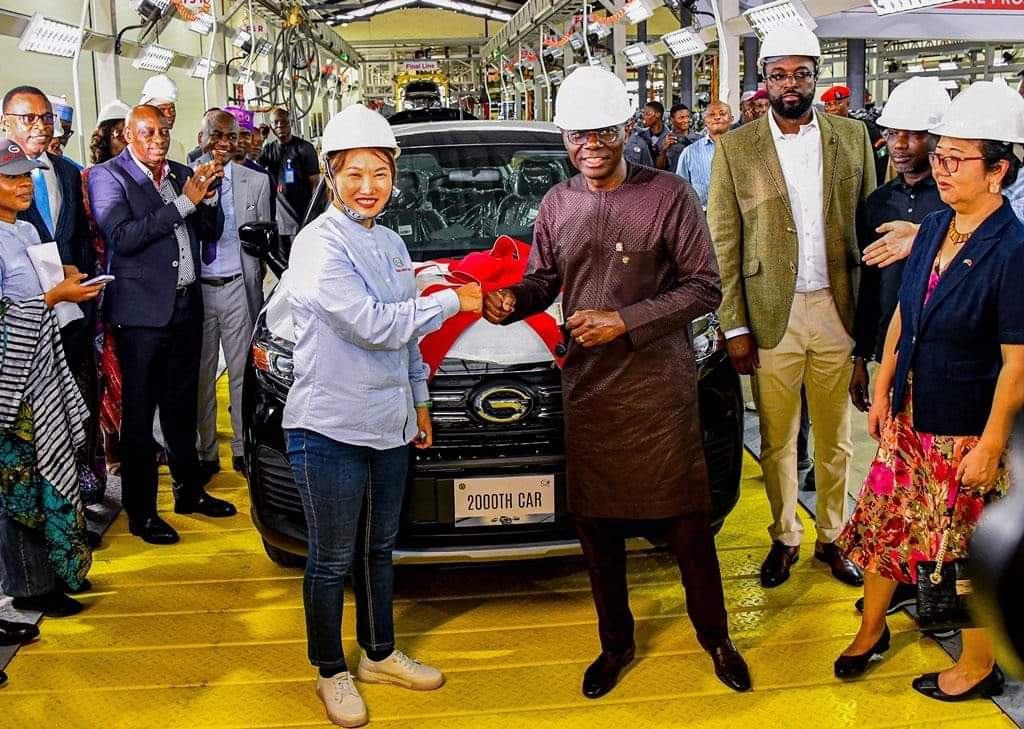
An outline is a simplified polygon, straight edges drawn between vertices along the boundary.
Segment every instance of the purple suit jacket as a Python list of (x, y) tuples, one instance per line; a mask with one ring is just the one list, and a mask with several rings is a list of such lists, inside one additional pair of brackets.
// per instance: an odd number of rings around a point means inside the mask
[[(179, 250), (174, 230), (179, 225), (186, 225), (190, 236), (192, 255), (198, 273), (200, 257), (200, 240), (219, 240), (223, 231), (224, 217), (220, 206), (200, 204), (197, 211), (183, 219), (173, 203), (164, 203), (154, 184), (136, 164), (127, 149), (118, 156), (92, 168), (88, 179), (89, 197), (94, 218), (107, 244), (108, 254), (108, 272), (117, 277), (106, 289), (104, 315), (111, 324), (129, 326), (164, 326), (170, 322), (174, 310), (178, 272)], [(180, 194), (184, 183), (194, 172), (188, 167), (169, 160), (169, 177), (174, 188)]]

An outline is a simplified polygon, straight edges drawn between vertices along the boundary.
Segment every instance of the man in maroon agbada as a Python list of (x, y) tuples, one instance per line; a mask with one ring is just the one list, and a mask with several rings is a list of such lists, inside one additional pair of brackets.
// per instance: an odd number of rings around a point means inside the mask
[(484, 314), (491, 322), (513, 322), (550, 307), (561, 291), (571, 339), (562, 374), (565, 410), (568, 499), (588, 566), (603, 652), (584, 674), (583, 694), (594, 699), (612, 690), (622, 669), (634, 658), (635, 648), (625, 572), (625, 538), (637, 533), (665, 540), (678, 562), (686, 594), (687, 611), (721, 681), (738, 691), (751, 686), (747, 666), (729, 639), (722, 584), (709, 517), (710, 499), (697, 398), (697, 372), (690, 331), (690, 321), (715, 309), (721, 299), (720, 280), (701, 206), (693, 189), (678, 176), (623, 161), (624, 123), (631, 114), (622, 82), (608, 70), (583, 66), (565, 79), (558, 95), (555, 118), (572, 161), (581, 174), (553, 188), (544, 198), (535, 225), (530, 271), (519, 285), (488, 294)]

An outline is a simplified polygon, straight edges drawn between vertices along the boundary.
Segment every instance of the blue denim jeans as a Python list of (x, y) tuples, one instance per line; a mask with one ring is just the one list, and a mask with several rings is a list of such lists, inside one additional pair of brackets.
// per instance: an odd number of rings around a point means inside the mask
[(351, 572), (355, 596), (357, 642), (367, 651), (391, 651), (394, 647), (392, 553), (399, 525), (409, 463), (408, 445), (383, 451), (341, 443), (309, 430), (286, 429), (289, 459), (303, 504), (310, 537), (303, 589), (309, 659), (313, 665), (338, 671), (347, 669), (340, 639), (345, 577)]
[(11, 518), (0, 509), (0, 592), (11, 597), (38, 597), (54, 591), (58, 585), (55, 573), (49, 562), (49, 551), (42, 532), (28, 528)]

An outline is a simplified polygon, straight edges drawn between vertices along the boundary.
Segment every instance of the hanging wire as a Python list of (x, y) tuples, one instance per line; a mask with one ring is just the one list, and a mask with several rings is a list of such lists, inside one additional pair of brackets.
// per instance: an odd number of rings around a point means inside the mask
[(590, 50), (588, 37), (589, 21), (589, 5), (587, 0), (584, 0), (583, 11), (582, 30), (581, 34), (583, 39), (585, 53), (588, 65), (590, 65), (592, 59)]

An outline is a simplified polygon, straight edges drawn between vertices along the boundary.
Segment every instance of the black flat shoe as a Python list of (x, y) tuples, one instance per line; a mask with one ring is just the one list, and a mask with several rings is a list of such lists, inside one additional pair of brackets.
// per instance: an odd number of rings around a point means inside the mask
[(614, 688), (621, 672), (635, 657), (635, 644), (625, 652), (618, 654), (603, 652), (597, 658), (585, 671), (582, 687), (582, 692), (585, 697), (595, 699), (605, 695)]
[(86, 534), (86, 540), (89, 547), (93, 550), (98, 549), (101, 545), (101, 535), (97, 533), (87, 529)]
[(198, 513), (212, 518), (230, 517), (237, 513), (236, 508), (229, 502), (214, 497), (203, 491), (199, 491), (198, 495), (188, 496), (183, 495), (175, 500), (174, 512), (178, 514), (189, 514)]
[(31, 597), (17, 597), (12, 600), (13, 607), (18, 610), (25, 611), (40, 612), (47, 617), (54, 618), (68, 617), (79, 613), (86, 607), (81, 603), (67, 595), (62, 591), (58, 590), (41, 596)]
[(729, 639), (707, 651), (713, 660), (716, 675), (723, 684), (736, 691), (743, 692), (750, 690), (752, 685), (748, 667), (744, 660), (734, 645)]
[(938, 686), (939, 673), (928, 673), (913, 680), (912, 685), (915, 690), (933, 699), (948, 702), (958, 702), (978, 698), (990, 698), (1001, 695), (1005, 687), (1005, 676), (996, 664), (987, 676), (965, 692), (955, 695), (947, 694)]
[(24, 645), (29, 643), (39, 637), (39, 630), (36, 625), (29, 623), (0, 620), (0, 646)]
[(851, 679), (861, 676), (867, 671), (870, 662), (873, 658), (882, 656), (890, 647), (891, 634), (887, 625), (881, 636), (874, 646), (867, 652), (863, 654), (850, 656), (841, 655), (834, 663), (834, 673), (837, 678), (844, 679)]
[(179, 541), (179, 535), (171, 526), (157, 516), (153, 516), (138, 522), (129, 521), (129, 529), (130, 533), (141, 538), (145, 542), (156, 545), (169, 545)]
[[(905, 608), (912, 606), (916, 604), (916, 589), (914, 585), (903, 583), (897, 583), (896, 589), (886, 610), (886, 615), (892, 615)], [(855, 602), (855, 610), (859, 613), (863, 613), (864, 603), (864, 598), (862, 597)]]

